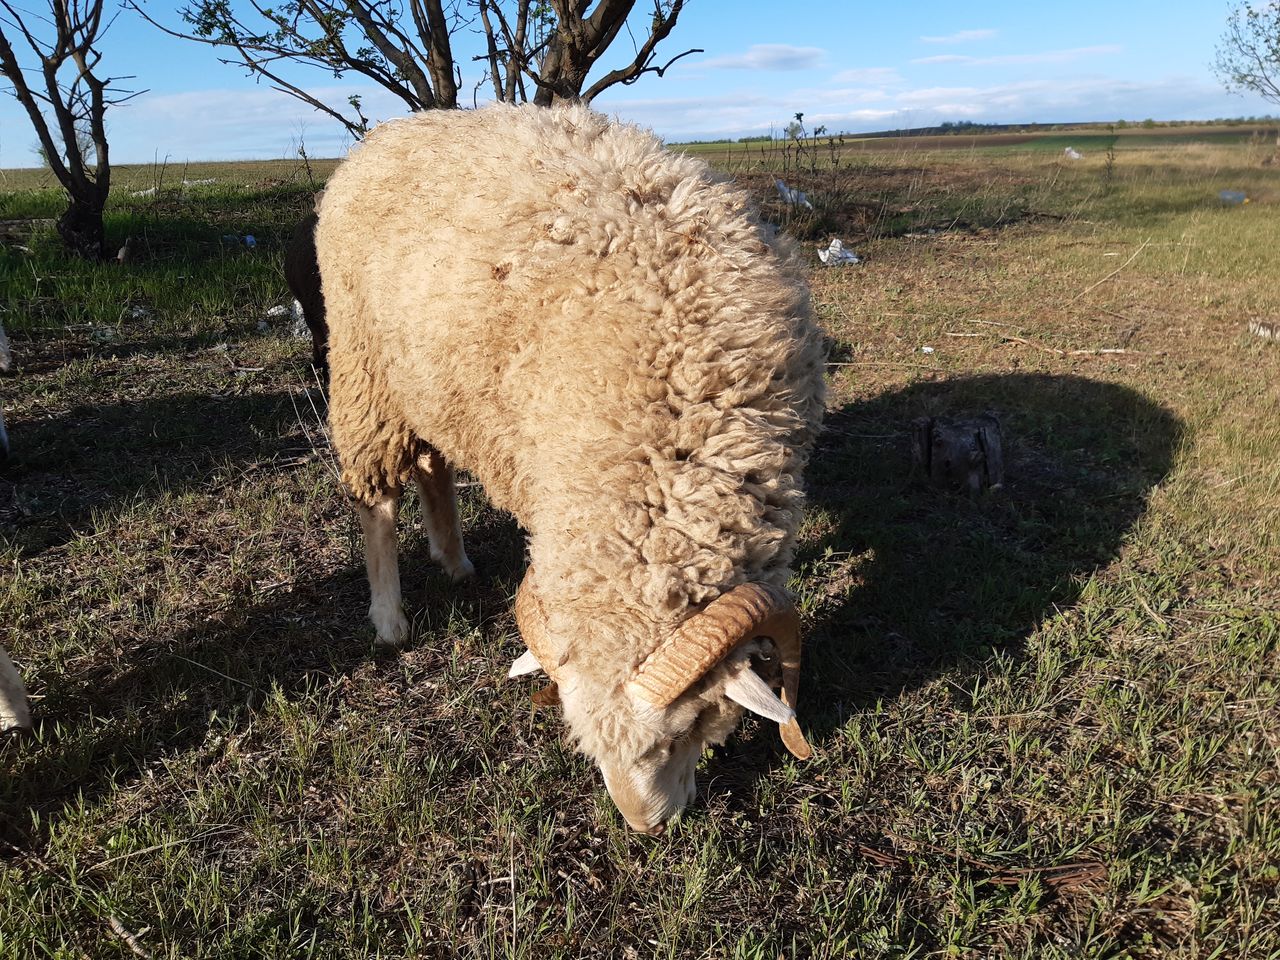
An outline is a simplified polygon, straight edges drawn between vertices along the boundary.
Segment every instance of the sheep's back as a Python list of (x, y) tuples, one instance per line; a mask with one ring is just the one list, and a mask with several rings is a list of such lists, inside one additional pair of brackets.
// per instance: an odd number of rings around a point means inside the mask
[(600, 552), (643, 558), (673, 569), (683, 562), (706, 594), (769, 566), (780, 577), (799, 516), (798, 472), (821, 413), (821, 349), (797, 270), (773, 249), (742, 195), (696, 160), (667, 152), (653, 136), (581, 109), (489, 108), (477, 111), (434, 111), (382, 125), (338, 169), (326, 189), (317, 240), (331, 329), (331, 363), (370, 363), (386, 381), (375, 418), (395, 420), (477, 475), (496, 504), (512, 510), (533, 533), (536, 558), (539, 530), (572, 526), (601, 531)]

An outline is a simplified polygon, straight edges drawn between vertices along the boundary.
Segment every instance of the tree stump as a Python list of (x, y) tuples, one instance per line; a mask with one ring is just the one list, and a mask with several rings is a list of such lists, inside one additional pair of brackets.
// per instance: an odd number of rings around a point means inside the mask
[(913, 467), (937, 486), (963, 490), (971, 496), (999, 489), (1004, 481), (1004, 465), (1000, 423), (994, 414), (987, 413), (977, 417), (965, 419), (931, 417), (918, 419), (913, 422), (912, 441)]

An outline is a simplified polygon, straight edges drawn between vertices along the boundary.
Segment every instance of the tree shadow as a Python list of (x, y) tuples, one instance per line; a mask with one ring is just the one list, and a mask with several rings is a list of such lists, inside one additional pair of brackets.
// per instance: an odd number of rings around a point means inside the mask
[(221, 471), (247, 471), (278, 463), (281, 458), (310, 456), (314, 454), (298, 423), (301, 400), (284, 392), (254, 394), (193, 393), (81, 404), (50, 418), (11, 421), (12, 457), (0, 474), (0, 537), (15, 545), (19, 556), (28, 557), (71, 540), (91, 524), (94, 514), (166, 490), (176, 492), (207, 483)]
[[(1152, 489), (1169, 473), (1183, 430), (1176, 416), (1128, 387), (1068, 375), (1000, 374), (924, 382), (846, 406), (830, 415), (808, 471), (809, 507), (806, 525), (811, 532), (797, 556), (796, 572), (809, 620), (800, 703), (801, 723), (817, 750), (853, 714), (947, 674), (959, 678), (987, 669), (992, 657), (1021, 658), (1026, 640), (1048, 616), (1075, 603), (1088, 576), (1116, 558), (1133, 524), (1142, 516)], [(910, 423), (923, 415), (965, 416), (993, 410), (1002, 421), (1007, 478), (1003, 489), (976, 499), (932, 487), (911, 470)], [(725, 756), (712, 760), (713, 777), (754, 778), (781, 758), (780, 748), (746, 750), (731, 741)]]
[(211, 615), (193, 614), (193, 625), (171, 637), (145, 631), (122, 650), (111, 650), (70, 672), (28, 673), (29, 688), (39, 695), (39, 737), (0, 739), (0, 839), (22, 847), (31, 810), (59, 811), (68, 803), (87, 803), (134, 779), (159, 757), (185, 754), (200, 763), (198, 752), (216, 723), (222, 733), (245, 730), (270, 697), (298, 698), (317, 684), (332, 686), (366, 669), (376, 673), (351, 694), (375, 711), (392, 702), (424, 724), (438, 705), (431, 680), (446, 674), (455, 645), (430, 643), (450, 623), (464, 623), (487, 634), (511, 630), (510, 601), (524, 563), (523, 538), (512, 520), (489, 509), (468, 542), (469, 552), (486, 574), (458, 585), (429, 561), (425, 538), (407, 535), (401, 553), (405, 606), (420, 634), (403, 653), (381, 654), (374, 650), (367, 618), (368, 588), (362, 563), (352, 562), (327, 575), (286, 584), (253, 603), (229, 602)]

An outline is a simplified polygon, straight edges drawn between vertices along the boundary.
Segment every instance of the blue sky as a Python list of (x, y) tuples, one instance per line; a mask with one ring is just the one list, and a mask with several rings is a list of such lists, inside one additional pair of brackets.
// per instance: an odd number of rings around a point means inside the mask
[[(662, 79), (649, 75), (633, 86), (616, 88), (595, 100), (598, 109), (649, 126), (672, 141), (779, 131), (798, 111), (809, 124), (852, 132), (964, 120), (1004, 122), (1199, 119), (1280, 112), (1260, 98), (1227, 95), (1208, 67), (1227, 18), (1228, 0), (1076, 0), (1069, 2), (913, 2), (909, 4), (743, 0), (689, 0), (679, 24), (660, 50), (670, 56), (694, 46), (706, 52), (680, 60)], [(350, 143), (339, 126), (311, 109), (244, 76), (244, 69), (220, 64), (214, 50), (166, 36), (125, 10), (102, 45), (107, 73), (138, 75), (127, 84), (150, 92), (108, 114), (114, 161), (133, 162), (292, 157), (302, 139), (313, 156), (340, 156)], [(338, 103), (359, 92), (371, 117), (385, 119), (404, 112), (400, 102), (364, 82), (298, 69), (291, 77)], [(31, 166), (35, 137), (17, 104), (7, 96), (0, 104), (0, 167)], [(481, 76), (468, 59), (479, 47), (479, 37), (464, 35), (454, 48), (463, 64), (466, 98)], [(172, 4), (150, 0), (148, 7), (157, 18), (175, 22)], [(621, 60), (632, 47), (624, 34), (612, 60)], [(637, 34), (643, 29), (645, 0), (640, 0), (635, 17)]]

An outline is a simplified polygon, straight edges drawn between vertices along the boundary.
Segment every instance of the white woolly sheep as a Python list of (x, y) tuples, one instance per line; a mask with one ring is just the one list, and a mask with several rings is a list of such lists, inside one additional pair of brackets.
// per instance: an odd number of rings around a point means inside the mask
[(781, 723), (784, 742), (798, 757), (810, 754), (794, 716), (799, 666), (798, 617), (785, 591), (803, 497), (799, 480), (823, 410), (823, 352), (798, 264), (753, 214), (745, 194), (693, 158), (670, 153), (651, 134), (580, 108), (492, 107), (474, 111), (433, 111), (383, 125), (371, 133), (329, 181), (316, 238), (330, 333), (331, 434), (364, 531), (373, 623), (380, 643), (400, 645), (410, 632), (401, 604), (394, 526), (398, 499), (409, 475), (418, 483), (432, 556), (456, 579), (471, 573), (458, 524), (452, 471), (465, 467), (528, 531), (531, 562), (516, 600), (516, 619), (528, 648), (511, 675), (543, 667), (558, 687), (567, 725), (579, 748), (596, 760), (615, 803), (633, 828), (654, 833), (693, 797), (695, 766), (705, 746), (724, 742), (746, 706)]

